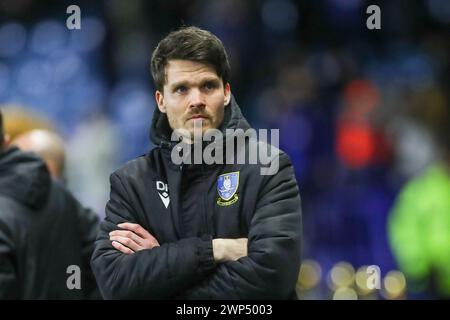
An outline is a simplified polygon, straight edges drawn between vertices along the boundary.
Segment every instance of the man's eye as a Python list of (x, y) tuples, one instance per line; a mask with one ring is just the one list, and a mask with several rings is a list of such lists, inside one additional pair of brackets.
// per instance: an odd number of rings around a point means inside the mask
[(214, 89), (216, 88), (216, 84), (212, 82), (207, 82), (204, 86), (205, 89), (210, 90)]
[(185, 93), (187, 91), (187, 87), (183, 86), (180, 86), (176, 88), (175, 91), (177, 93)]

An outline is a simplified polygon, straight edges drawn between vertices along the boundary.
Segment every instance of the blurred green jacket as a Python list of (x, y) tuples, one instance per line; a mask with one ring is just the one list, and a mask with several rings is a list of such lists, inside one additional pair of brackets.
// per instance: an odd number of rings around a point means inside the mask
[(400, 267), (412, 284), (418, 285), (418, 291), (422, 286), (430, 285), (435, 288), (440, 296), (450, 297), (450, 170), (443, 165), (432, 165), (424, 173), (406, 184), (400, 194), (388, 221), (388, 228), (391, 247)]

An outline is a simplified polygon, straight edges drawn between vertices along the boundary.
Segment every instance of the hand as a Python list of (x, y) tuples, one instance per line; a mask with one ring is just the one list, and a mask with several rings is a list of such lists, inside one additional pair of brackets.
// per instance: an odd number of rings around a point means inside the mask
[(151, 249), (155, 247), (160, 246), (157, 240), (146, 230), (138, 224), (130, 223), (122, 223), (117, 226), (121, 228), (126, 230), (115, 230), (109, 233), (110, 239), (114, 248), (126, 254), (132, 254), (138, 251), (146, 249)]
[(247, 256), (247, 248), (248, 238), (240, 238), (236, 239), (212, 239), (213, 245), (213, 250), (214, 260), (219, 263), (229, 261), (235, 261), (243, 257)]

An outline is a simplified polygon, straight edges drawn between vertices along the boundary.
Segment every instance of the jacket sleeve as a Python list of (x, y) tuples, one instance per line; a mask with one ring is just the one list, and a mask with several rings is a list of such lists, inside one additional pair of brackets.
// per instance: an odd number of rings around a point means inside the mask
[(187, 299), (289, 299), (294, 291), (300, 266), (301, 234), (301, 217), (300, 198), (295, 176), (288, 157), (283, 152), (280, 156), (280, 165), (278, 173), (272, 176), (267, 176), (259, 196), (257, 207), (250, 225), (248, 237), (248, 255), (236, 261), (220, 264), (212, 275), (205, 280), (182, 293), (178, 298)]
[(188, 238), (175, 242), (162, 244), (158, 247), (147, 250), (142, 250), (130, 255), (124, 254), (112, 247), (108, 232), (118, 229), (117, 225), (124, 222), (138, 223), (134, 215), (136, 211), (128, 200), (128, 195), (119, 175), (115, 173), (111, 175), (111, 190), (110, 199), (107, 204), (105, 220), (101, 224), (100, 229), (91, 263), (101, 292), (104, 298), (109, 299), (160, 299), (171, 298), (179, 291), (203, 279), (215, 266), (212, 251), (212, 238)]
[(18, 281), (15, 268), (14, 267), (15, 263), (14, 262), (14, 243), (12, 234), (6, 223), (0, 219), (0, 300), (7, 299), (19, 299), (19, 288)]

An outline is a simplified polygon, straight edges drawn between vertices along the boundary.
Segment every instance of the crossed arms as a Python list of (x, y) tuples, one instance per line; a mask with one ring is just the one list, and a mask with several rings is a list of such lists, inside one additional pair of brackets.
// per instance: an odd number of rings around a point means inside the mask
[(259, 193), (259, 201), (250, 224), (248, 238), (234, 239), (213, 239), (207, 236), (200, 238), (192, 237), (173, 242), (160, 244), (155, 237), (136, 223), (131, 204), (135, 201), (126, 180), (116, 173), (111, 176), (111, 196), (106, 208), (106, 217), (96, 242), (96, 247), (91, 263), (103, 296), (108, 299), (161, 299), (172, 298), (195, 299), (248, 299), (289, 298), (294, 290), (300, 264), (300, 249), (301, 227), (300, 199), (294, 174), (287, 156), (281, 155), (280, 160), (280, 171), (276, 175), (268, 177)]
[[(122, 223), (117, 226), (124, 230), (115, 230), (109, 233), (110, 238), (113, 247), (125, 254), (132, 254), (138, 251), (148, 249), (160, 246), (156, 238), (155, 238), (146, 230), (138, 224), (128, 223)], [(213, 254), (215, 263), (220, 263), (228, 261), (235, 261), (247, 255), (247, 238), (229, 239), (223, 239), (220, 238), (212, 240)]]

